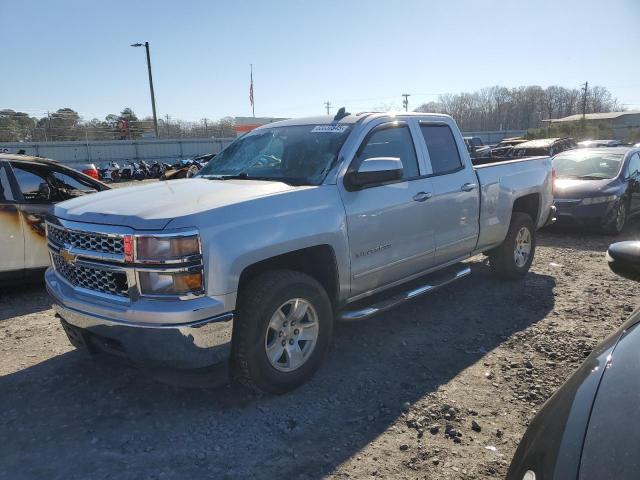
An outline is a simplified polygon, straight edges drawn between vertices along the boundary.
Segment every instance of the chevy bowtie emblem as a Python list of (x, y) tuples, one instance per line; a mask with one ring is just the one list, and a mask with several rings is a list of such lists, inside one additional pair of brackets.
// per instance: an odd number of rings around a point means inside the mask
[(73, 254), (67, 249), (60, 249), (60, 254), (62, 258), (66, 263), (70, 264), (74, 264), (77, 259), (77, 256)]

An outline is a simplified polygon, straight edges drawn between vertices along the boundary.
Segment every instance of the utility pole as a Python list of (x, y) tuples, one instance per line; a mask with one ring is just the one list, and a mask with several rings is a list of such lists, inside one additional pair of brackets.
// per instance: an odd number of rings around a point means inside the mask
[(411, 95), (409, 94), (404, 93), (403, 92), (402, 97), (404, 97), (403, 101), (403, 105), (406, 112), (408, 112), (408, 97)]
[(331, 102), (329, 101), (328, 101), (324, 103), (326, 110), (326, 114), (329, 115), (330, 115)]
[(587, 95), (588, 91), (588, 82), (585, 82), (583, 88), (583, 96), (582, 109), (583, 121), (585, 120), (586, 116)]
[(144, 44), (140, 43), (136, 43), (131, 45), (133, 47), (139, 47), (144, 46), (146, 51), (146, 57), (148, 70), (148, 74), (150, 89), (152, 108), (154, 125), (154, 129), (156, 138), (160, 137), (159, 136), (158, 131), (158, 125), (156, 111), (156, 106), (153, 83), (150, 57), (149, 42), (145, 42)]

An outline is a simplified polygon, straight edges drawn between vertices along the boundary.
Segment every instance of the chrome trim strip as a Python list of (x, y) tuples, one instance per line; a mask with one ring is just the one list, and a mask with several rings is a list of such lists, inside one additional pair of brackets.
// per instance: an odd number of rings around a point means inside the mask
[(363, 308), (354, 310), (345, 310), (340, 315), (340, 320), (352, 321), (365, 319), (394, 307), (404, 302), (433, 291), (468, 275), (471, 273), (471, 268), (467, 266), (456, 272), (453, 276), (445, 278), (443, 281), (429, 283), (405, 292), (400, 293)]

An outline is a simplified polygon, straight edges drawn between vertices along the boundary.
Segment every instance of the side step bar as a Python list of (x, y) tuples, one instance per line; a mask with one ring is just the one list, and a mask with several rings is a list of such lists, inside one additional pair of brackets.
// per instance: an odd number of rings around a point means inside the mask
[[(365, 319), (390, 309), (402, 303), (420, 296), (434, 291), (461, 278), (468, 276), (471, 272), (471, 268), (467, 266), (458, 264), (424, 278), (422, 284), (411, 283), (412, 287), (404, 291), (393, 290), (395, 292), (369, 305), (353, 308), (346, 307), (340, 314), (340, 319), (346, 321), (353, 321)], [(362, 305), (360, 301), (355, 303)]]

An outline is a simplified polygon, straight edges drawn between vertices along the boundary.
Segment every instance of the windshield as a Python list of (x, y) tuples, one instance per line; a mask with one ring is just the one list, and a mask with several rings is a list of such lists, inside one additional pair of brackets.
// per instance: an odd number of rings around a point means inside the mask
[(236, 140), (207, 164), (198, 175), (204, 178), (239, 178), (281, 181), (292, 184), (320, 185), (336, 159), (340, 149), (353, 125), (334, 124), (332, 125), (304, 125), (259, 129)]
[(620, 154), (576, 152), (562, 154), (554, 157), (553, 164), (558, 178), (602, 179), (614, 178), (619, 172), (624, 155)]

